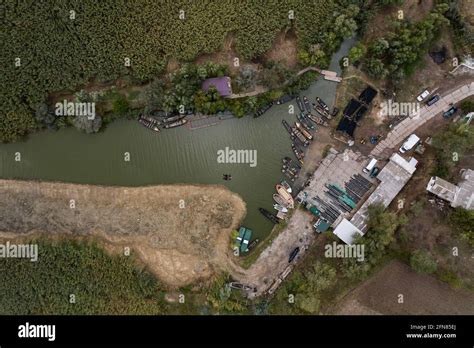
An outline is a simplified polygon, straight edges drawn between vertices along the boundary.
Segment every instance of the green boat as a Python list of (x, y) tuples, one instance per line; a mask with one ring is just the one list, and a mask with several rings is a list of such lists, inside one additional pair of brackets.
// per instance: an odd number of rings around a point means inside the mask
[(248, 248), (252, 235), (252, 230), (245, 228), (245, 231), (244, 236), (242, 242), (240, 246), (240, 252), (243, 253), (248, 252), (249, 248)]
[(240, 248), (243, 241), (244, 235), (245, 237), (246, 228), (244, 227), (240, 227), (239, 230), (239, 235), (236, 237), (235, 242), (235, 246), (238, 248)]

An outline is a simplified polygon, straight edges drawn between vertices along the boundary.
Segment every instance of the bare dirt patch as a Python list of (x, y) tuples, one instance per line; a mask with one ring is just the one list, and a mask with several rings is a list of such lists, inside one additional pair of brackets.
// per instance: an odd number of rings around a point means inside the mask
[(268, 61), (272, 61), (281, 63), (290, 69), (294, 68), (298, 65), (297, 58), (297, 37), (293, 32), (289, 31), (290, 32), (280, 32), (276, 37), (271, 49), (266, 53), (264, 59)]
[[(460, 290), (454, 290), (447, 284), (439, 281), (433, 277), (415, 272), (408, 266), (398, 261), (392, 261), (380, 271), (348, 294), (340, 305), (335, 310), (335, 314), (371, 314), (375, 313), (388, 314), (440, 314), (474, 314), (474, 295), (466, 291)], [(399, 294), (403, 294), (403, 303), (398, 303)]]
[(195, 60), (194, 64), (204, 64), (208, 62), (212, 62), (218, 64), (224, 64), (228, 65), (231, 72), (234, 73), (238, 73), (240, 67), (234, 65), (234, 58), (239, 57), (235, 49), (234, 44), (234, 37), (231, 33), (226, 36), (223, 42), (221, 50), (210, 54), (204, 54), (200, 56)]
[[(0, 222), (0, 237), (12, 238), (39, 233), (48, 235), (89, 236), (97, 237), (117, 246), (128, 247), (164, 282), (173, 288), (189, 284), (198, 280), (210, 278), (215, 273), (221, 271), (236, 273), (240, 272), (240, 268), (233, 263), (230, 248), (230, 231), (236, 228), (246, 213), (245, 202), (237, 195), (220, 186), (175, 185), (138, 187), (109, 187), (86, 185), (0, 180), (0, 208), (2, 215)], [(70, 208), (71, 200), (75, 200), (75, 208)], [(184, 208), (180, 208), (180, 200), (184, 201)]]

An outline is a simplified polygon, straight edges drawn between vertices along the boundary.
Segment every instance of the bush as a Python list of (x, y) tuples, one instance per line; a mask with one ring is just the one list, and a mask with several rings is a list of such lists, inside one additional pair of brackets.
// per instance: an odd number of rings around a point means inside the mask
[(413, 269), (419, 273), (424, 273), (431, 274), (437, 271), (437, 264), (435, 260), (434, 260), (429, 252), (422, 250), (416, 250), (410, 258), (410, 264)]

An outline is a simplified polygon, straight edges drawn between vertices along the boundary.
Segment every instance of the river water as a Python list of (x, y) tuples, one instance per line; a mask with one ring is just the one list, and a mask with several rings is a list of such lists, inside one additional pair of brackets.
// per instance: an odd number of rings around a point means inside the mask
[[(260, 118), (245, 117), (241, 119), (231, 118), (211, 127), (192, 130), (182, 127), (156, 133), (145, 128), (136, 121), (122, 120), (112, 123), (101, 133), (88, 135), (71, 128), (58, 131), (42, 131), (32, 135), (22, 142), (0, 145), (0, 178), (70, 182), (75, 183), (130, 186), (179, 183), (222, 184), (240, 195), (247, 202), (247, 215), (243, 223), (254, 231), (254, 237), (264, 238), (271, 230), (272, 224), (258, 212), (258, 206), (272, 211), (272, 197), (277, 183), (283, 179), (281, 171), (281, 158), (292, 155), (290, 139), (280, 120), (296, 121), (295, 116), (288, 114), (288, 104), (274, 106)], [(257, 165), (253, 168), (248, 164), (224, 164), (217, 161), (217, 152), (226, 148), (257, 150)], [(317, 95), (332, 107), (337, 84), (319, 79), (306, 91), (301, 93), (313, 101)], [(333, 56), (330, 70), (340, 72), (338, 63), (354, 43), (353, 38), (344, 42), (339, 51)], [(225, 172), (232, 175), (232, 181), (223, 181), (222, 176)], [(15, 161), (15, 155), (18, 151), (21, 155), (21, 161)], [(130, 161), (124, 161), (124, 155), (127, 151), (130, 155)]]

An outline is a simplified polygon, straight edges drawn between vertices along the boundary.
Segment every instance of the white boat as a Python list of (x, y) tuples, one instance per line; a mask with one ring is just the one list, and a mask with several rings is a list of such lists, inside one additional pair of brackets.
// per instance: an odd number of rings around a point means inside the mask
[(276, 185), (276, 189), (279, 195), (284, 199), (290, 209), (294, 207), (294, 202), (293, 198), (289, 192), (281, 185), (277, 184), (279, 185)]
[(288, 209), (285, 207), (279, 204), (274, 204), (273, 206), (276, 211), (277, 209), (277, 211), (285, 213), (288, 212)]
[(281, 184), (287, 191), (287, 192), (291, 194), (292, 193), (292, 189), (290, 185), (289, 185), (285, 180), (281, 182)]

